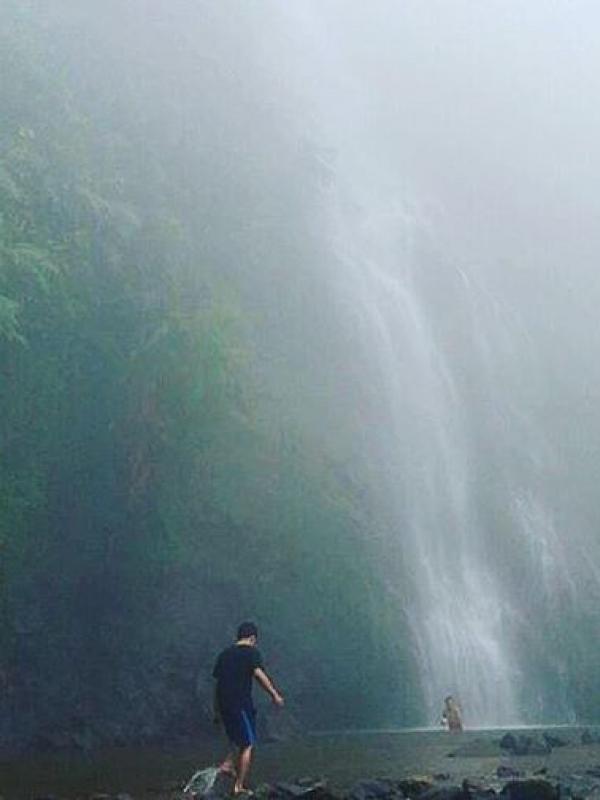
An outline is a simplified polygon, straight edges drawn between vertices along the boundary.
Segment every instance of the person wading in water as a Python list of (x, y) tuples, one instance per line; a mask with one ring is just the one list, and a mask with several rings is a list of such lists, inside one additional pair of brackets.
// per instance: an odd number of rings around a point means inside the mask
[(450, 695), (445, 698), (444, 707), (442, 714), (441, 723), (446, 726), (450, 732), (461, 732), (463, 729), (460, 707), (451, 695)]
[(221, 771), (235, 776), (234, 795), (251, 794), (245, 785), (246, 779), (250, 768), (253, 748), (256, 742), (255, 710), (252, 699), (252, 684), (254, 678), (271, 698), (274, 704), (280, 707), (284, 706), (284, 699), (274, 686), (264, 669), (261, 655), (257, 647), (258, 633), (256, 625), (251, 622), (244, 622), (239, 627), (237, 633), (237, 641), (219, 654), (212, 674), (216, 681), (214, 699), (214, 714), (216, 723), (222, 723), (232, 748), (219, 768)]

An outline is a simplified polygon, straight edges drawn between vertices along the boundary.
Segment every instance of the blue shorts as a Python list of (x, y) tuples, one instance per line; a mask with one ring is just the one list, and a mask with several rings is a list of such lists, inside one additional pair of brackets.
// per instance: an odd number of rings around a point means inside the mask
[(257, 741), (255, 717), (255, 712), (245, 709), (230, 710), (222, 711), (221, 715), (226, 733), (229, 740), (238, 747), (244, 747), (253, 746)]

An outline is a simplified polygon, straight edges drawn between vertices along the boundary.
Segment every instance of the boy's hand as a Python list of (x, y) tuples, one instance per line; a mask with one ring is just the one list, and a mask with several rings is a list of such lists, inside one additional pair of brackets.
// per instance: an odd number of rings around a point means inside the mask
[(276, 691), (275, 691), (272, 696), (272, 700), (275, 705), (279, 707), (283, 707), (285, 703), (283, 696), (281, 695)]

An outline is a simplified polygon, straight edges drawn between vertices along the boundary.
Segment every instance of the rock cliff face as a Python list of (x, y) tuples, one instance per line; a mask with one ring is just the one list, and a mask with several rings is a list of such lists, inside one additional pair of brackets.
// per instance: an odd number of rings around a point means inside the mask
[[(338, 715), (340, 724), (365, 721), (386, 703), (385, 664), (396, 670), (399, 643), (379, 644), (382, 610), (370, 603), (381, 582), (366, 546), (374, 520), (365, 492), (347, 464), (352, 430), (334, 399), (316, 400), (333, 381), (331, 359), (337, 347), (325, 323), (329, 297), (313, 291), (324, 253), (318, 223), (324, 188), (320, 149), (298, 142), (298, 129), (282, 110), (290, 101), (257, 67), (256, 19), (242, 11), (238, 19), (248, 36), (232, 31), (221, 9), (189, 5), (190, 18), (147, 18), (143, 3), (47, 7), (38, 14), (31, 6), (8, 0), (0, 33), (3, 120), (0, 132), (0, 361), (4, 368), (0, 393), (0, 747), (88, 749), (100, 743), (177, 739), (207, 729), (211, 663), (244, 617), (259, 622), (268, 663), (290, 697), (290, 725), (318, 725)], [(198, 27), (198, 36), (182, 45), (185, 22)], [(264, 712), (269, 735), (277, 736), (281, 723)], [(281, 102), (282, 113), (262, 116), (265, 104)], [(400, 606), (390, 600), (385, 613), (397, 618)]]
[[(302, 729), (436, 724), (442, 698), (454, 692), (463, 705), (467, 726), (599, 718), (598, 462), (600, 436), (597, 308), (600, 304), (597, 190), (600, 174), (569, 155), (600, 140), (593, 102), (576, 104), (580, 115), (556, 114), (556, 88), (569, 86), (567, 106), (581, 94), (580, 56), (596, 76), (595, 47), (569, 54), (582, 29), (563, 37), (572, 20), (555, 21), (556, 53), (518, 45), (523, 29), (507, 13), (498, 29), (459, 3), (433, 23), (424, 3), (391, 3), (389, 16), (348, 0), (350, 11), (337, 15), (337, 1), (238, 3), (234, 17), (220, 1), (147, 4), (146, 0), (40, 3), (3, 0), (0, 38), (0, 747), (90, 749), (101, 743), (166, 741), (207, 730), (211, 663), (243, 617), (259, 622), (267, 663), (289, 699), (287, 720)], [(508, 146), (508, 118), (525, 141), (547, 121), (531, 97), (538, 98), (552, 120), (572, 120), (573, 140), (549, 126), (548, 148)], [(556, 177), (555, 207), (539, 201), (549, 174)], [(282, 721), (265, 709), (264, 724), (274, 737)], [(525, 51), (537, 67), (512, 73)], [(452, 42), (465, 40), (464, 60), (455, 58)], [(473, 65), (482, 59), (482, 81), (473, 83)], [(425, 65), (416, 88), (412, 63)], [(493, 120), (483, 136), (475, 121)]]

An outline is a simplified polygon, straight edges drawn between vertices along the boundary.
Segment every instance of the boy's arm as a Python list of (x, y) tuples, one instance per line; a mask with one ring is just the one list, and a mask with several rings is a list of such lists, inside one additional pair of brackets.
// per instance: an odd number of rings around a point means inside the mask
[(274, 704), (280, 707), (284, 705), (284, 698), (275, 688), (267, 675), (262, 668), (258, 667), (254, 669), (253, 674), (256, 680), (267, 694), (269, 694)]

